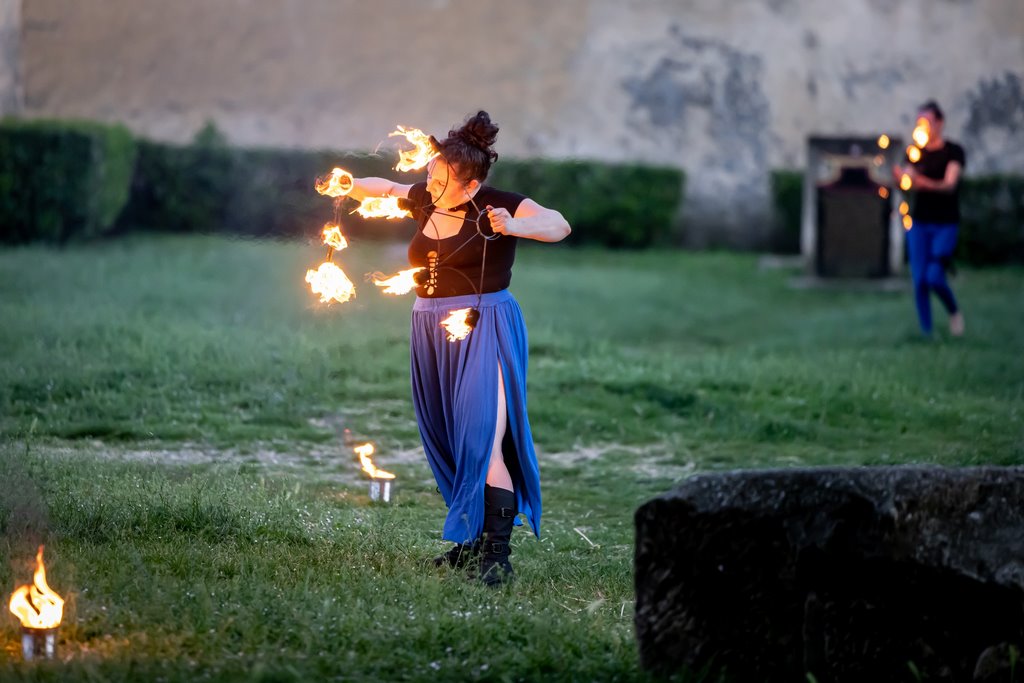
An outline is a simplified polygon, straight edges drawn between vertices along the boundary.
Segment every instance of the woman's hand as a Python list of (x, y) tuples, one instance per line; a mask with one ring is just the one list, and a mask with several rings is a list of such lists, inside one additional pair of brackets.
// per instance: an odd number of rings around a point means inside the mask
[(505, 208), (496, 208), (490, 205), (486, 205), (490, 222), (493, 232), (508, 235), (515, 235), (515, 227), (516, 219)]

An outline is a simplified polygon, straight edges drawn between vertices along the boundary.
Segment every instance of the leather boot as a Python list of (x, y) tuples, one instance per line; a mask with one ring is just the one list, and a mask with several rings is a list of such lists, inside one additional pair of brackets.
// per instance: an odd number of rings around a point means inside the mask
[(509, 561), (510, 551), (510, 538), (517, 512), (514, 492), (485, 485), (485, 510), (482, 543), (482, 553), (478, 577), (481, 582), (490, 587), (497, 587), (509, 582), (514, 578), (513, 568)]
[(469, 566), (471, 562), (478, 559), (481, 547), (481, 541), (478, 539), (470, 543), (466, 543), (456, 544), (446, 552), (436, 557), (431, 560), (432, 565), (437, 568), (448, 567), (459, 569)]

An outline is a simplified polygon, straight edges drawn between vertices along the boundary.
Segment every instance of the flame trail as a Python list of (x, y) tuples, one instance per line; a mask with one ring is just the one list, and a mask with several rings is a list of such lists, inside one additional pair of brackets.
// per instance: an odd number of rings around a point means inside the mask
[(452, 311), (448, 317), (439, 324), (446, 329), (447, 335), (447, 341), (452, 342), (465, 339), (473, 329), (472, 325), (468, 321), (472, 308), (465, 308)]
[(351, 172), (335, 167), (330, 174), (316, 179), (315, 184), (315, 189), (319, 194), (334, 197), (339, 197), (344, 196), (350, 193), (354, 186), (354, 178)]
[(409, 128), (399, 125), (394, 132), (390, 133), (388, 137), (402, 136), (414, 146), (414, 150), (399, 150), (400, 159), (395, 169), (399, 171), (409, 171), (424, 168), (438, 154), (428, 136), (418, 129)]
[(401, 271), (397, 274), (386, 278), (380, 273), (374, 274), (373, 278), (373, 282), (377, 287), (381, 287), (383, 293), (388, 294), (401, 295), (406, 294), (417, 286), (413, 276), (424, 269), (423, 267), (418, 267)]
[(378, 218), (393, 219), (411, 217), (412, 214), (399, 206), (399, 198), (390, 196), (383, 197), (366, 197), (352, 213), (357, 213), (366, 218)]
[(359, 456), (363, 471), (367, 472), (372, 479), (395, 479), (395, 474), (376, 468), (370, 457), (374, 453), (375, 449), (372, 443), (366, 443), (354, 448), (354, 450)]

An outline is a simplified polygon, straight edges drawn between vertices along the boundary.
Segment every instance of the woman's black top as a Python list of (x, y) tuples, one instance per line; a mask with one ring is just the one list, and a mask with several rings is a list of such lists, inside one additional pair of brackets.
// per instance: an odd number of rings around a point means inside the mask
[[(479, 220), (480, 233), (489, 237), (494, 235), (485, 207), (505, 208), (513, 217), (525, 195), (502, 191), (485, 185), (481, 187), (470, 202), (460, 207), (466, 209), (466, 216), (459, 233), (441, 240), (428, 235), (434, 231), (428, 225), (435, 208), (425, 182), (414, 184), (409, 191), (408, 198), (400, 203), (412, 213), (418, 224), (418, 229), (409, 246), (408, 256), (411, 266), (426, 268), (424, 284), (416, 287), (417, 296), (428, 298), (446, 297), (499, 291), (509, 286), (518, 237), (499, 234), (495, 239), (486, 240), (477, 233), (477, 206), (483, 214)], [(485, 242), (486, 246), (486, 265), (482, 260)], [(478, 290), (483, 266), (482, 290)]]

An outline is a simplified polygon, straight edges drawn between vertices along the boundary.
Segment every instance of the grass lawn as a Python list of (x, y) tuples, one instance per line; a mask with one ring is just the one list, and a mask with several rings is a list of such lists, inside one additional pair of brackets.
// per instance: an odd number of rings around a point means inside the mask
[[(67, 600), (58, 663), (21, 664), (16, 619), (0, 617), (0, 680), (648, 680), (638, 669), (632, 625), (632, 514), (637, 505), (696, 471), (742, 467), (919, 463), (1024, 465), (1024, 269), (965, 270), (953, 282), (967, 319), (967, 337), (950, 340), (936, 300), (936, 340), (918, 336), (910, 293), (797, 290), (787, 286), (793, 271), (760, 269), (755, 255), (584, 251), (538, 246), (521, 249), (513, 282), (530, 330), (530, 409), (546, 494), (541, 541), (516, 531), (513, 558), (519, 577), (513, 589), (496, 593), (422, 568), (422, 560), (445, 548), (439, 540), (444, 509), (419, 448), (408, 389), (407, 323), (411, 297), (384, 297), (360, 275), (403, 268), (405, 247), (357, 243), (336, 257), (360, 290), (355, 301), (331, 308), (317, 304), (302, 278), (324, 255), (319, 245), (204, 237), (144, 237), (58, 250), (27, 248), (0, 250), (0, 553), (0, 598), (29, 578), (35, 543), (45, 540), (50, 582)], [(398, 474), (392, 506), (372, 505), (349, 446), (364, 439), (376, 442), (377, 464)]]

